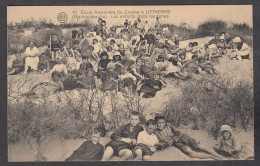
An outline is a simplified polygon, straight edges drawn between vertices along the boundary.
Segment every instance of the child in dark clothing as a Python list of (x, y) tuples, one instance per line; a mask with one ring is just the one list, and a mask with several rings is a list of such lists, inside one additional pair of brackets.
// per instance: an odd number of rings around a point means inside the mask
[(15, 74), (22, 72), (24, 69), (24, 61), (21, 57), (21, 55), (22, 54), (18, 53), (12, 63), (11, 69), (8, 73), (8, 75)]
[(41, 73), (48, 72), (50, 69), (49, 61), (46, 56), (45, 54), (42, 54), (39, 61), (38, 68), (38, 72)]
[(218, 71), (214, 68), (214, 66), (211, 62), (207, 62), (203, 59), (205, 58), (199, 58), (199, 64), (198, 64), (202, 70), (209, 74), (214, 75), (218, 75)]
[(96, 78), (95, 73), (93, 69), (90, 69), (86, 71), (83, 75), (78, 78), (78, 82), (76, 82), (84, 88), (87, 89), (92, 89), (96, 88)]
[(147, 34), (144, 35), (144, 40), (146, 40), (146, 53), (150, 55), (151, 53), (151, 51), (153, 47), (155, 44), (155, 39), (156, 41), (154, 34), (153, 36), (152, 31), (150, 28), (147, 33)]
[(140, 90), (137, 91), (138, 94), (144, 98), (150, 98), (155, 96), (157, 91), (160, 91), (165, 84), (161, 79), (160, 81), (160, 76), (158, 72), (154, 72), (154, 77), (143, 81), (143, 84), (142, 82)]
[(99, 161), (101, 160), (104, 153), (104, 147), (99, 143), (100, 141), (101, 136), (101, 132), (96, 129), (93, 130), (91, 140), (86, 141), (82, 143), (82, 144), (78, 149), (73, 152), (71, 156), (66, 159), (65, 161)]
[(59, 38), (55, 35), (52, 36), (52, 41), (50, 46), (51, 50), (51, 54), (52, 60), (56, 60), (57, 56), (58, 56), (59, 52), (62, 48), (62, 47), (59, 42), (58, 39)]
[(87, 70), (92, 69), (93, 69), (93, 65), (90, 63), (88, 59), (89, 59), (89, 57), (85, 55), (83, 56), (82, 57), (82, 62), (79, 69), (78, 74), (79, 75), (80, 75), (86, 72)]
[(152, 78), (153, 76), (153, 72), (156, 71), (156, 67), (152, 65), (151, 60), (149, 57), (143, 57), (143, 63), (140, 67), (140, 74), (146, 78)]
[(106, 161), (110, 159), (113, 155), (113, 154), (119, 156), (120, 158), (120, 160), (125, 160), (132, 156), (132, 151), (137, 141), (137, 137), (140, 132), (143, 131), (143, 127), (139, 124), (139, 113), (135, 111), (133, 111), (130, 116), (130, 123), (129, 123), (118, 128), (111, 136), (111, 140), (106, 147), (102, 161)]

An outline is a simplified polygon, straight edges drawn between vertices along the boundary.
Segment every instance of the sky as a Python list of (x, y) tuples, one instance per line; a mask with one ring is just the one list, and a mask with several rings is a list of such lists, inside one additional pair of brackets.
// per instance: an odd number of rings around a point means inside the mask
[[(126, 17), (131, 17), (127, 19), (133, 23), (136, 18), (142, 16), (141, 20), (145, 20), (152, 24), (155, 22), (155, 18), (149, 18), (158, 15), (161, 23), (168, 23), (178, 25), (182, 22), (184, 22), (190, 25), (195, 28), (201, 23), (209, 19), (220, 19), (228, 22), (239, 23), (246, 23), (252, 27), (253, 25), (252, 5), (183, 5), (185, 6), (180, 5), (176, 6), (172, 5), (166, 6), (7, 6), (7, 23), (14, 22), (21, 22), (21, 20), (27, 20), (33, 18), (37, 20), (41, 19), (52, 20), (52, 22), (56, 24), (61, 24), (57, 19), (57, 15), (61, 12), (65, 12), (67, 14), (68, 18), (67, 22), (80, 22), (87, 18), (89, 21), (96, 23), (98, 17), (102, 17), (107, 21), (107, 25), (109, 26), (117, 24), (121, 24), (125, 21)], [(141, 11), (145, 12), (142, 15)], [(105, 14), (106, 11), (110, 14)]]

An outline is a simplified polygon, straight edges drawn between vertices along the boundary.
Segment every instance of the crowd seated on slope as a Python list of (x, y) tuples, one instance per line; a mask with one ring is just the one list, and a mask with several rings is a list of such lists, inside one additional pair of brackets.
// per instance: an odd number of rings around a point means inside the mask
[(171, 77), (176, 79), (187, 80), (191, 78), (194, 74), (205, 75), (205, 74), (216, 75), (219, 73), (214, 67), (214, 60), (227, 55), (229, 58), (238, 60), (249, 59), (250, 47), (238, 37), (232, 39), (230, 35), (224, 32), (220, 34), (216, 34), (214, 38), (204, 45), (204, 47), (199, 46), (198, 42), (191, 42), (185, 47), (180, 47), (180, 39), (177, 34), (169, 35), (169, 31), (167, 27), (161, 26), (157, 18), (155, 26), (149, 25), (148, 21), (144, 21), (137, 20), (132, 24), (126, 20), (123, 25), (111, 28), (106, 27), (106, 21), (100, 18), (97, 25), (91, 28), (89, 32), (85, 33), (80, 29), (73, 28), (71, 32), (71, 39), (66, 42), (63, 36), (52, 35), (48, 49), (41, 54), (35, 44), (38, 41), (30, 41), (24, 53), (20, 53), (15, 56), (10, 56), (8, 63), (8, 75), (17, 74), (21, 72), (26, 75), (32, 73), (43, 74), (48, 72), (51, 76), (53, 72), (60, 73), (59, 77), (63, 84), (62, 89), (66, 90), (78, 88), (85, 88), (89, 89), (98, 88), (102, 90), (113, 90), (120, 91), (129, 88), (146, 98), (155, 96), (156, 92), (167, 86), (165, 79)]

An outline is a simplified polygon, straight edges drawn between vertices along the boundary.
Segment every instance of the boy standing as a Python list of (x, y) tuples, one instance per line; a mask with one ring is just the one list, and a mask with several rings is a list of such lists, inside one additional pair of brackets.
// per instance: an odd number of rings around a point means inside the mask
[(134, 147), (136, 144), (137, 137), (140, 132), (143, 131), (143, 127), (139, 124), (140, 119), (139, 118), (139, 113), (135, 111), (133, 111), (130, 116), (130, 123), (129, 123), (118, 128), (111, 136), (111, 140), (106, 147), (102, 161), (106, 161), (110, 159), (113, 155), (114, 154), (120, 157), (120, 160), (124, 161), (125, 160), (132, 156), (132, 151)]

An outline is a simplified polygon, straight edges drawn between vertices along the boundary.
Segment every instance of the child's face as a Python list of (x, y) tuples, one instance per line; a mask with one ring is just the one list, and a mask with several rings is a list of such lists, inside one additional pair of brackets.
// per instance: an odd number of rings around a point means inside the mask
[(113, 72), (115, 70), (112, 68), (108, 68), (109, 72)]
[(115, 59), (118, 60), (119, 60), (119, 56), (115, 56)]
[(112, 42), (110, 42), (110, 45), (113, 46), (115, 44), (112, 40)]
[(81, 58), (77, 56), (76, 59), (77, 62), (80, 62), (81, 60)]
[(131, 115), (130, 119), (130, 123), (132, 127), (135, 127), (139, 122), (139, 116), (137, 115), (138, 116), (134, 115)]
[(94, 75), (93, 71), (88, 71), (87, 74), (88, 77), (92, 77)]
[(120, 50), (124, 50), (124, 45), (120, 44), (122, 45), (119, 46)]
[(180, 58), (182, 60), (186, 59), (185, 58), (184, 55), (181, 55)]
[(145, 61), (144, 64), (145, 66), (149, 66), (151, 64), (150, 61)]
[(163, 43), (159, 43), (158, 46), (160, 48), (164, 47), (163, 46)]
[(151, 125), (147, 126), (146, 130), (149, 135), (152, 135), (154, 132), (156, 128), (156, 125), (149, 124)]
[(56, 75), (54, 75), (53, 80), (55, 82), (56, 82), (60, 81), (60, 77)]
[(101, 137), (100, 134), (101, 133), (96, 133), (98, 134), (92, 134), (92, 135), (91, 139), (94, 144), (95, 144), (99, 142), (100, 142)]
[(224, 50), (220, 47), (217, 49), (220, 51)]
[(159, 57), (161, 58), (158, 58), (159, 63), (160, 62), (164, 62), (164, 58), (163, 57)]
[(58, 40), (56, 36), (53, 36), (52, 38), (53, 42), (56, 42)]
[(107, 59), (107, 56), (102, 56), (102, 59)]
[(229, 134), (231, 133), (227, 131), (223, 131), (222, 134), (223, 138), (226, 140), (230, 139), (231, 134)]
[(155, 74), (154, 76), (154, 80), (159, 80), (159, 78), (160, 78), (158, 74)]
[(140, 61), (137, 61), (137, 66), (141, 66), (143, 64), (142, 60), (138, 60)]
[(158, 130), (159, 129), (161, 130), (164, 129), (165, 125), (166, 124), (164, 119), (159, 119), (157, 123)]

